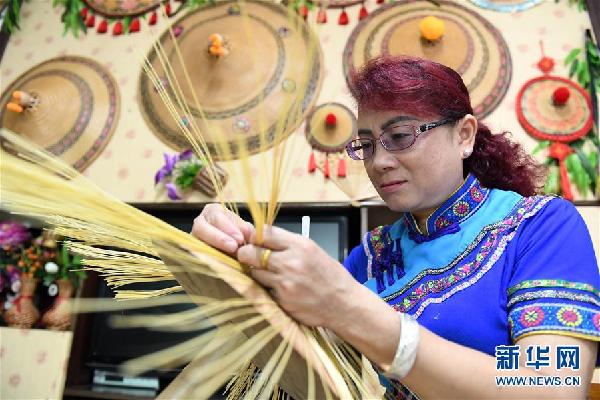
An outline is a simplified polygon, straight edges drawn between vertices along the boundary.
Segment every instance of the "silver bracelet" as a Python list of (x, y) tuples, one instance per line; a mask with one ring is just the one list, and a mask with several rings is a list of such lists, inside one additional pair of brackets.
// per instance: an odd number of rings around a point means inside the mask
[(388, 371), (384, 373), (385, 376), (396, 380), (404, 378), (412, 368), (414, 364), (418, 350), (419, 340), (419, 325), (416, 319), (411, 315), (404, 313), (399, 313), (400, 325), (400, 338), (394, 359)]

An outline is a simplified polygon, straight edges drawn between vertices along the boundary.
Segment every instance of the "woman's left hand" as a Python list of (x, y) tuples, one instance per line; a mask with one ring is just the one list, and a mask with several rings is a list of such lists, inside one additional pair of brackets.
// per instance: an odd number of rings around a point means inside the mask
[[(252, 244), (245, 245), (238, 248), (237, 257), (239, 261), (253, 267), (250, 272), (252, 277), (264, 286), (270, 289), (274, 298), (289, 315), (305, 325), (331, 328), (348, 310), (343, 310), (352, 290), (359, 285), (340, 263), (333, 259), (312, 240), (277, 227), (266, 226), (264, 230), (264, 239), (262, 245)], [(268, 249), (272, 250), (266, 261), (266, 265), (262, 265), (264, 252)], [(252, 235), (251, 243), (256, 243), (256, 236)]]

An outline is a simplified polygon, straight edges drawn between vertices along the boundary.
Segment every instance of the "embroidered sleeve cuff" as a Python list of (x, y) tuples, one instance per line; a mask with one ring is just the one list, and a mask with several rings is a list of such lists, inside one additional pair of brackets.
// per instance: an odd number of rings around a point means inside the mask
[(536, 302), (527, 304), (516, 304), (509, 312), (508, 321), (513, 342), (526, 335), (536, 333), (553, 333), (580, 337), (600, 342), (600, 307), (589, 303), (575, 302)]

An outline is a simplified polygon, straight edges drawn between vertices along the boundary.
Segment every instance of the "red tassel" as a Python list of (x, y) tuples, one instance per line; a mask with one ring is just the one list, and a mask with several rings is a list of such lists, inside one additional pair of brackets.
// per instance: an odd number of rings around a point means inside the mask
[(113, 28), (113, 32), (112, 30), (113, 35), (118, 36), (116, 35), (121, 35), (123, 31), (123, 26), (121, 21), (117, 21)]
[(95, 26), (95, 17), (92, 13), (91, 15), (89, 15), (86, 21), (86, 27), (90, 28)]
[(317, 23), (323, 24), (327, 22), (327, 16), (326, 11), (324, 8), (320, 8), (317, 15)]
[(98, 26), (97, 31), (97, 33), (105, 33), (107, 32), (108, 24), (107, 20), (103, 20)]
[(382, 4), (386, 1), (384, 0), (377, 0), (376, 3), (378, 4)]
[(300, 15), (305, 20), (307, 19), (309, 10), (308, 11), (308, 7), (305, 5), (303, 5), (299, 7), (298, 11)]
[(170, 2), (167, 2), (165, 5), (165, 13), (169, 18), (171, 15), (171, 6)]
[(359, 20), (362, 20), (368, 16), (368, 12), (363, 3), (363, 4), (359, 12)]
[(139, 32), (140, 28), (140, 22), (138, 18), (135, 18), (131, 23), (129, 27), (129, 31), (130, 33), (135, 32)]
[(559, 160), (560, 180), (561, 192), (563, 196), (566, 200), (573, 201), (573, 195), (570, 182), (568, 175), (568, 171), (566, 166), (566, 162), (563, 160)]
[(149, 25), (155, 25), (157, 21), (157, 13), (155, 12), (153, 12), (149, 20)]
[(80, 12), (81, 17), (85, 20), (87, 18), (88, 14), (88, 10), (87, 8), (83, 8)]
[(309, 157), (308, 172), (310, 173), (314, 173), (316, 169), (316, 163), (315, 159), (314, 150)]
[(558, 160), (559, 164), (561, 192), (564, 198), (570, 201), (574, 200), (573, 199), (573, 195), (571, 190), (571, 186), (569, 178), (565, 160), (571, 154), (575, 151), (568, 145), (563, 143), (557, 142), (553, 142), (549, 148), (549, 156)]
[(330, 177), (330, 168), (328, 155), (326, 155), (325, 160), (324, 171), (324, 175), (326, 179), (329, 179)]
[(347, 25), (349, 22), (349, 20), (347, 12), (346, 13), (345, 8), (343, 8), (338, 20), (338, 24), (341, 25)]
[(337, 176), (341, 178), (345, 178), (346, 176), (346, 164), (345, 159), (342, 155), (339, 160), (338, 162), (337, 171)]

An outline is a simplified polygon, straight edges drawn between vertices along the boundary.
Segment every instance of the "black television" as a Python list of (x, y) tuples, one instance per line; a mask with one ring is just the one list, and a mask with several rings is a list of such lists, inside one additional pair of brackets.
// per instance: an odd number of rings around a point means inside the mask
[[(135, 386), (136, 379), (127, 379), (118, 373), (120, 364), (128, 360), (164, 349), (192, 338), (201, 332), (161, 332), (142, 329), (115, 329), (108, 323), (113, 315), (147, 315), (179, 312), (195, 307), (193, 304), (177, 304), (165, 306), (105, 313), (100, 313), (94, 316), (90, 350), (87, 365), (93, 369), (95, 374), (101, 374), (101, 385), (108, 384), (119, 388)], [(347, 255), (351, 239), (349, 226), (354, 226), (354, 218), (347, 214), (327, 212), (302, 212), (302, 210), (295, 210), (287, 213), (280, 213), (275, 225), (296, 233), (301, 233), (301, 217), (305, 214), (311, 216), (310, 237), (322, 247), (332, 257), (342, 262)], [(185, 232), (191, 231), (193, 220), (197, 213), (191, 210), (179, 210), (178, 212), (160, 211), (153, 214)], [(150, 371), (143, 375), (161, 382), (161, 388), (178, 374), (183, 366), (175, 365), (159, 370)], [(137, 284), (130, 289), (146, 290), (159, 289), (172, 285), (173, 281), (152, 283)], [(115, 293), (101, 280), (97, 296), (101, 298), (113, 298)]]

